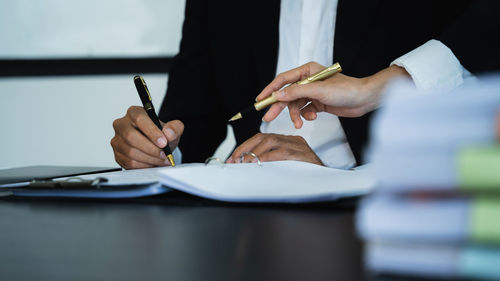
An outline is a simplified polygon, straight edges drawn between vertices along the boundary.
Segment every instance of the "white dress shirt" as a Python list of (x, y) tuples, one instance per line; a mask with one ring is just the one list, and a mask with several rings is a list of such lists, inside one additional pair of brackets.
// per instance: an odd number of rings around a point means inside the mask
[[(337, 1), (327, 0), (282, 0), (279, 24), (279, 45), (277, 69), (278, 74), (299, 66), (311, 61), (315, 61), (326, 66), (333, 64), (333, 40), (334, 36)], [(290, 119), (288, 111), (286, 108), (276, 119), (269, 123), (263, 122), (260, 129), (264, 133), (274, 133), (288, 135), (301, 135), (326, 166), (340, 168), (349, 168), (355, 165), (355, 159), (346, 141), (343, 130), (337, 117), (327, 113), (319, 113), (317, 119), (313, 121), (305, 121), (302, 129), (295, 129)]]
[[(315, 61), (326, 66), (333, 64), (333, 48), (337, 0), (282, 0), (279, 24), (279, 44), (278, 61), (276, 74), (292, 69), (311, 61)], [(260, 129), (264, 133), (275, 133), (287, 135), (299, 135), (304, 138), (326, 166), (338, 168), (349, 168), (355, 165), (355, 160), (346, 140), (343, 130), (337, 117), (327, 113), (320, 113), (315, 121), (305, 121), (302, 129), (295, 129), (290, 119), (288, 111), (285, 109), (276, 119), (269, 123), (263, 122)], [(460, 63), (451, 50), (438, 40), (430, 40), (430, 41), (395, 60), (391, 63), (405, 68), (412, 78), (417, 88), (425, 89), (442, 87), (449, 89), (460, 85), (472, 76)]]

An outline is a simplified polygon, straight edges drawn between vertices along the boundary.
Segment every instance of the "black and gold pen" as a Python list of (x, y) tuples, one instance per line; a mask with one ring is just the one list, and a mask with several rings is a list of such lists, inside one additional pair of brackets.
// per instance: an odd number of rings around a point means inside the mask
[[(303, 80), (294, 83), (300, 85), (308, 84), (315, 81), (320, 81), (326, 79), (334, 74), (343, 71), (339, 63), (336, 63), (328, 67), (321, 71), (310, 76)], [(269, 97), (257, 102), (243, 110), (238, 113), (232, 117), (229, 121), (230, 122), (243, 118), (245, 115), (254, 111), (259, 111), (279, 101), (273, 96), (269, 96)]]
[[(157, 127), (162, 131), (162, 127), (159, 119), (156, 113), (153, 105), (151, 96), (144, 80), (141, 76), (134, 76), (134, 82), (144, 108), (150, 118)], [(175, 162), (170, 148), (168, 144), (163, 148), (163, 150), (171, 165), (173, 167), (175, 166)]]

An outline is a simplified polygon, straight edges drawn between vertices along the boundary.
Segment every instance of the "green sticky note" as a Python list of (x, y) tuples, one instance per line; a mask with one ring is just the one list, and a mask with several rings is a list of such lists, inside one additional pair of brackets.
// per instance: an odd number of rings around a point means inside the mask
[(479, 198), (473, 201), (470, 211), (469, 224), (470, 222), (469, 230), (472, 241), (486, 243), (495, 243), (500, 244), (500, 198)]
[(464, 190), (476, 191), (487, 190), (493, 190), (500, 191), (500, 145), (495, 145), (491, 146), (466, 148), (461, 151), (458, 156), (458, 169), (460, 188)]

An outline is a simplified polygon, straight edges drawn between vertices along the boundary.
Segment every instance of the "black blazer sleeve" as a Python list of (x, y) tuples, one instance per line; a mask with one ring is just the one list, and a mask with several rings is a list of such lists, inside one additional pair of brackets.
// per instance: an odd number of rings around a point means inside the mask
[(475, 0), (470, 2), (464, 13), (457, 18), (451, 25), (446, 28), (438, 39), (450, 48), (465, 68), (473, 73), (480, 73), (500, 70), (500, 19), (498, 18), (500, 14), (500, 1), (490, 0)]
[(226, 136), (226, 121), (219, 107), (220, 102), (215, 92), (213, 73), (213, 63), (210, 50), (209, 25), (208, 0), (186, 0), (185, 16), (179, 53), (174, 59), (169, 75), (168, 89), (160, 111), (160, 117), (161, 121), (180, 120), (185, 124), (185, 130), (179, 145), (183, 155), (183, 162), (201, 162), (214, 153), (217, 147)]
[[(343, 68), (343, 72), (354, 77), (365, 77), (387, 67), (393, 60), (432, 39), (439, 39), (452, 50), (454, 54), (465, 68), (476, 74), (500, 69), (499, 47), (500, 43), (498, 14), (500, 2), (483, 0), (431, 0), (409, 1), (385, 0), (381, 1), (339, 0), (337, 12), (334, 51), (335, 60), (341, 61)], [(358, 118), (340, 118), (343, 127), (352, 150), (359, 164), (364, 163), (363, 154), (369, 135), (368, 126), (372, 113)]]

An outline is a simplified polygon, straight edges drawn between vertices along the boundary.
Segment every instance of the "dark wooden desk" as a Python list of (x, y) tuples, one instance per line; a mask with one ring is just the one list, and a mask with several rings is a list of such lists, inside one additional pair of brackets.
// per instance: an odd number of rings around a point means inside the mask
[(149, 201), (127, 202), (72, 201), (62, 200), (0, 200), (0, 280), (140, 280), (363, 280), (361, 245), (354, 232), (352, 207), (246, 205), (240, 206), (198, 202), (191, 198), (185, 199), (191, 203), (167, 200), (163, 202), (161, 198)]

